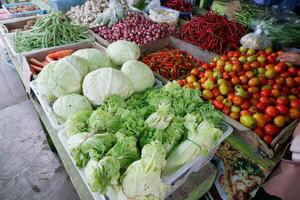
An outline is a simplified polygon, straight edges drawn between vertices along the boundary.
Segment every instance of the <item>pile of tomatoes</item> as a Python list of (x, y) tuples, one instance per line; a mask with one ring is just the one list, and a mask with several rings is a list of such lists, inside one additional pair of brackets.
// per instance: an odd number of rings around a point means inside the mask
[(194, 68), (186, 79), (178, 80), (179, 85), (191, 88), (197, 88), (202, 90), (202, 97), (207, 100), (211, 101), (215, 108), (221, 111), (232, 118), (239, 121), (244, 125), (250, 128), (268, 144), (270, 144), (275, 136), (287, 125), (293, 120), (300, 118), (300, 71), (291, 63), (280, 62), (277, 57), (284, 52), (280, 51), (275, 52), (270, 48), (258, 51), (251, 49), (240, 47), (239, 51), (229, 51), (226, 55), (222, 55), (214, 58), (212, 62), (208, 64), (203, 64), (201, 68)]

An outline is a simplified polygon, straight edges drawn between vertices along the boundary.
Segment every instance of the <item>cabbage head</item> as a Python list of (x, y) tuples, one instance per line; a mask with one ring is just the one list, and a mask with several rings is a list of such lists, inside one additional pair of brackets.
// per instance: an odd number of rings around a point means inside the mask
[(92, 107), (90, 103), (87, 99), (87, 98), (81, 95), (77, 94), (68, 94), (58, 98), (54, 103), (53, 106), (53, 110), (55, 114), (59, 117), (62, 122), (66, 121), (71, 115), (80, 111), (92, 111)]
[(141, 53), (140, 47), (135, 43), (124, 40), (118, 40), (118, 41), (111, 43), (108, 47), (106, 51), (106, 53), (113, 63), (117, 65), (122, 66), (126, 61), (131, 60), (137, 60), (139, 57)]
[(77, 56), (70, 56), (62, 59), (58, 61), (54, 67), (52, 72), (50, 75), (48, 85), (50, 89), (52, 94), (57, 98), (66, 94), (75, 93), (81, 93), (81, 85), (83, 78), (89, 71), (88, 62), (84, 59)]
[(128, 78), (132, 83), (133, 86), (135, 90), (135, 92), (139, 92), (144, 91), (144, 90), (153, 86), (155, 82), (155, 79), (153, 73), (149, 67), (145, 64), (142, 62), (135, 60), (132, 60), (125, 62), (122, 67), (121, 70)]
[(112, 67), (112, 64), (110, 60), (106, 54), (97, 49), (91, 48), (87, 48), (89, 49), (85, 49), (77, 50), (73, 55), (86, 59), (88, 61), (89, 71), (93, 71), (99, 68), (106, 67)]
[(48, 84), (49, 78), (51, 75), (53, 71), (53, 69), (57, 62), (55, 61), (52, 62), (46, 65), (43, 69), (38, 75), (36, 80), (37, 84), (37, 90), (38, 90), (40, 94), (44, 95), (50, 102), (54, 101), (56, 99), (49, 88)]
[(70, 115), (65, 124), (66, 135), (69, 137), (72, 135), (77, 134), (83, 132), (87, 132), (89, 128), (89, 119), (92, 113), (92, 110), (83, 110)]
[(114, 95), (120, 95), (123, 99), (127, 98), (132, 95), (134, 91), (133, 87), (131, 83), (125, 75), (119, 70), (111, 68), (101, 68), (92, 72), (91, 72), (85, 76), (83, 83), (83, 93), (85, 97), (87, 97), (92, 104), (97, 106), (103, 104), (104, 100), (108, 97)]

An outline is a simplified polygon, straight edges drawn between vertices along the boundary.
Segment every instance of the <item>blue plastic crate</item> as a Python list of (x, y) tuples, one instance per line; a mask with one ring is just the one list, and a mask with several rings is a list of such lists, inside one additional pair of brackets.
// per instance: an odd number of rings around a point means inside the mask
[(55, 10), (57, 10), (65, 12), (69, 10), (70, 10), (70, 8), (75, 6), (84, 4), (85, 2), (85, 0), (48, 0), (48, 4), (51, 5), (49, 6)]
[(38, 7), (37, 5), (31, 2), (25, 2), (23, 3), (15, 3), (7, 4), (3, 4), (2, 7), (8, 12), (9, 16), (14, 17), (22, 17), (27, 16), (41, 14), (39, 15), (45, 14), (46, 11), (40, 8), (41, 9), (33, 11), (27, 12), (17, 13), (13, 14), (9, 12), (9, 8), (11, 8), (15, 7), (19, 5), (36, 5)]

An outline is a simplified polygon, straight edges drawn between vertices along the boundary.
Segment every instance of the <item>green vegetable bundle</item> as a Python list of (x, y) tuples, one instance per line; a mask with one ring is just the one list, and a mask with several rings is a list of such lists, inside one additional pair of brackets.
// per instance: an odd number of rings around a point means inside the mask
[(61, 12), (54, 12), (49, 15), (37, 20), (36, 24), (32, 28), (29, 32), (16, 32), (14, 36), (14, 42), (16, 50), (19, 53), (33, 50), (42, 48), (46, 48), (56, 46), (82, 41), (91, 38), (86, 28), (71, 23), (71, 21), (64, 16)]

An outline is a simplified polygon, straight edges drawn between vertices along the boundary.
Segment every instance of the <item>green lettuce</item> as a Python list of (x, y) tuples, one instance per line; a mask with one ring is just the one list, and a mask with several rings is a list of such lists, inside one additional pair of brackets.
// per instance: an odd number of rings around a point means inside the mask
[[(93, 159), (98, 160), (102, 158), (108, 150), (112, 147), (116, 140), (116, 136), (113, 134), (109, 133), (105, 133), (103, 134), (99, 134), (91, 135), (91, 134), (82, 141), (77, 147), (73, 148), (72, 149), (72, 154), (76, 163), (76, 165), (80, 168), (85, 167), (85, 166), (90, 159)], [(71, 138), (77, 135), (75, 135), (68, 140), (73, 139)]]
[(165, 160), (166, 152), (163, 146), (158, 142), (152, 142), (149, 144), (144, 146), (142, 150), (142, 155), (140, 160), (136, 161), (130, 165), (121, 180), (122, 190), (126, 197), (132, 199), (138, 198), (139, 199), (147, 199), (151, 200), (155, 199), (159, 200), (164, 198), (165, 193), (169, 190), (169, 186), (163, 183), (161, 179), (161, 172), (166, 162)]
[(88, 132), (89, 128), (89, 119), (92, 113), (92, 111), (90, 110), (86, 110), (84, 111), (80, 111), (73, 114), (68, 118), (65, 124), (66, 135), (69, 137), (75, 134), (83, 132)]
[(84, 170), (93, 191), (97, 191), (102, 194), (106, 194), (108, 186), (114, 186), (116, 185), (121, 173), (125, 171), (130, 164), (139, 158), (139, 153), (136, 144), (136, 139), (133, 137), (127, 137), (120, 133), (117, 134), (118, 142), (109, 150), (104, 158), (95, 163), (94, 159), (90, 161), (87, 165), (85, 170)]
[(209, 152), (216, 144), (218, 140), (222, 135), (222, 131), (220, 129), (213, 127), (213, 125), (206, 120), (203, 120), (200, 124), (196, 126), (197, 122), (197, 117), (193, 118), (190, 114), (188, 117), (189, 122), (186, 124), (188, 131), (188, 138), (177, 146), (170, 154), (167, 159), (166, 165), (163, 171), (163, 175), (166, 176), (170, 175), (187, 163), (192, 161), (196, 158), (200, 156), (208, 156)]

